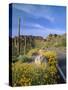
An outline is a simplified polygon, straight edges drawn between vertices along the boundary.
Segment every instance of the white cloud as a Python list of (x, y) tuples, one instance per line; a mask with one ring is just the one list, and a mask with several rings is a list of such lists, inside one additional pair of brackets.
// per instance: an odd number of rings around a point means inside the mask
[[(34, 27), (32, 28), (31, 28), (31, 32), (33, 29), (34, 34), (35, 32), (34, 31), (38, 32), (38, 31), (42, 33), (47, 34), (47, 33), (50, 34), (50, 33), (55, 34), (62, 34), (66, 32), (65, 30), (58, 28), (46, 28), (46, 27), (41, 25), (38, 23), (28, 23), (23, 26), (26, 26), (25, 29), (26, 30), (26, 27)], [(30, 30), (30, 28), (27, 29)]]
[(45, 28), (43, 26), (39, 24), (35, 24), (34, 26), (42, 29)]
[(37, 23), (27, 23), (23, 25), (27, 27), (32, 27), (44, 29), (45, 27)]
[(55, 18), (52, 14), (52, 10), (50, 9), (51, 8), (43, 5), (43, 6), (30, 5), (20, 4), (13, 4), (13, 7), (19, 10), (24, 11), (36, 17), (37, 18), (43, 18), (47, 19), (52, 22), (56, 21), (55, 20)]

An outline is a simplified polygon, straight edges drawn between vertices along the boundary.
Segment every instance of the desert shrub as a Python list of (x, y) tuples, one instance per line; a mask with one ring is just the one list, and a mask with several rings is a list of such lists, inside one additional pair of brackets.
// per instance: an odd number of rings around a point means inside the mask
[(13, 86), (17, 86), (18, 84), (18, 86), (25, 85), (23, 86), (28, 85), (33, 85), (38, 84), (42, 81), (39, 81), (39, 78), (41, 78), (41, 75), (42, 71), (40, 67), (38, 68), (37, 69), (36, 65), (32, 64), (22, 63), (22, 64), (18, 62), (12, 67), (12, 72), (13, 70), (12, 74), (13, 78), (12, 76), (13, 79), (12, 80)]
[(28, 54), (26, 55), (31, 56), (35, 54), (38, 54), (38, 50), (40, 49), (36, 48), (35, 49), (31, 49), (28, 53)]
[(47, 58), (48, 62), (49, 68), (56, 68), (57, 62), (58, 64), (57, 59), (57, 55), (55, 51), (46, 51), (46, 53), (45, 51), (43, 55)]
[[(44, 51), (43, 54), (47, 59), (50, 60), (50, 59), (52, 60), (52, 59), (56, 59), (57, 58), (57, 55), (55, 51)], [(53, 58), (51, 59), (51, 58)]]
[(26, 55), (21, 55), (23, 56), (19, 57), (19, 61), (24, 62), (31, 62), (32, 60), (32, 58), (30, 56)]
[(12, 67), (12, 85), (15, 86), (22, 86), (37, 85), (48, 84), (52, 84), (57, 83), (57, 79), (58, 77), (57, 72), (56, 69), (57, 71), (56, 67), (52, 66), (54, 67), (50, 66), (52, 67), (48, 67), (48, 65), (46, 65), (43, 63), (42, 65), (38, 66), (34, 63), (25, 63), (17, 62), (13, 64)]
[(64, 39), (62, 42), (58, 42), (54, 43), (54, 46), (57, 47), (65, 47), (66, 45), (66, 41)]

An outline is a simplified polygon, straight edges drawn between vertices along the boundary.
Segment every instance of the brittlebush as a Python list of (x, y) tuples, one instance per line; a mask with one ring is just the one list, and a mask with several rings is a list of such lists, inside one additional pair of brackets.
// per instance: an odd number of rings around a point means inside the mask
[[(42, 55), (45, 56), (48, 61), (47, 63), (43, 62), (41, 63), (43, 64), (38, 65), (33, 62), (31, 63), (27, 63), (29, 62), (24, 63), (20, 61), (17, 62), (12, 64), (12, 82), (13, 86), (24, 86), (35, 85), (50, 84), (54, 84), (59, 82), (57, 82), (58, 78), (57, 69), (56, 67), (57, 61), (56, 55), (57, 56), (55, 52), (53, 51), (45, 51), (47, 52), (42, 51)], [(31, 51), (29, 54), (32, 55), (30, 53), (33, 52), (33, 53), (37, 51)]]
[(12, 85), (15, 86), (25, 86), (36, 85), (51, 84), (57, 83), (57, 70), (55, 66), (49, 66), (49, 64), (45, 65), (47, 64), (43, 63), (39, 66), (38, 66), (34, 63), (25, 63), (17, 62), (13, 64), (12, 67)]

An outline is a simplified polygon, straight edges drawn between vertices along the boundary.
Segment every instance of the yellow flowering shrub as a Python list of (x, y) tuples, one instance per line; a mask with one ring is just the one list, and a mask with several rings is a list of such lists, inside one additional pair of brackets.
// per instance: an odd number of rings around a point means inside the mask
[(37, 85), (48, 84), (57, 83), (57, 79), (55, 78), (59, 77), (57, 75), (57, 70), (55, 66), (51, 67), (53, 66), (49, 67), (48, 68), (48, 63), (47, 65), (44, 63), (43, 63), (39, 66), (38, 66), (34, 63), (22, 63), (19, 61), (17, 62), (12, 64), (12, 85), (15, 86), (24, 86)]
[[(30, 62), (31, 63), (18, 61), (17, 62), (12, 64), (12, 82), (13, 86), (23, 86), (36, 85), (49, 84), (53, 84), (57, 83), (58, 77), (57, 71), (58, 72), (56, 67), (57, 61), (56, 55), (57, 56), (55, 52), (53, 51), (42, 51), (44, 50), (41, 51), (43, 56), (45, 56), (48, 61), (48, 63), (43, 62), (39, 65), (35, 64), (36, 63)], [(37, 50), (34, 49), (32, 50), (27, 54), (30, 56), (34, 53), (38, 52), (40, 50), (36, 49)]]
[(55, 58), (56, 60), (56, 52), (54, 51), (46, 51), (42, 54), (45, 56), (49, 59), (51, 58)]

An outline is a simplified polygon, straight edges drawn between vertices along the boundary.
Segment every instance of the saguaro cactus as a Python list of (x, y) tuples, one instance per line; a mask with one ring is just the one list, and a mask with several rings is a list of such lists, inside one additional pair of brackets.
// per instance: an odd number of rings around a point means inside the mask
[(26, 53), (26, 37), (25, 35), (24, 40), (25, 43), (24, 48), (24, 56)]
[(20, 54), (20, 16), (18, 19), (18, 49), (17, 47), (18, 51), (19, 56)]
[[(18, 47), (17, 50), (19, 56), (21, 52), (20, 51), (20, 24), (21, 20), (19, 16), (18, 21)], [(24, 36), (24, 56), (26, 53), (26, 36)]]

